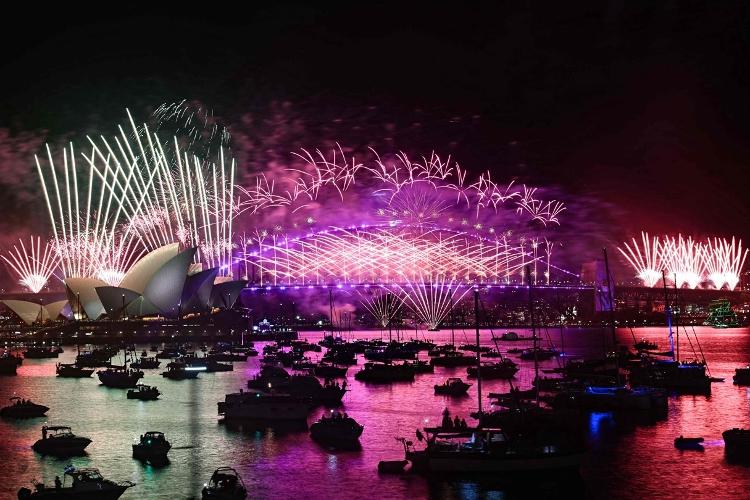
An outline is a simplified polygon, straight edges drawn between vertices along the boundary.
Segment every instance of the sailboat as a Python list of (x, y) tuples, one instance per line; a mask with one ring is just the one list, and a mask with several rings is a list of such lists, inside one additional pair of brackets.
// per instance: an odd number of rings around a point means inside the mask
[[(415, 471), (432, 472), (485, 473), (564, 470), (579, 467), (584, 454), (584, 448), (575, 434), (555, 424), (552, 419), (526, 418), (524, 409), (520, 408), (515, 422), (493, 427), (480, 425), (474, 427), (449, 425), (450, 417), (446, 409), (442, 426), (423, 429), (427, 437), (418, 431), (417, 440), (426, 440), (426, 448), (416, 451), (412, 442), (400, 439), (404, 446), (406, 459), (412, 461)], [(476, 331), (476, 345), (479, 346), (479, 288), (474, 288)], [(478, 368), (477, 389), (479, 411), (477, 416), (482, 417), (482, 406), (481, 371)], [(477, 368), (481, 367), (481, 352), (477, 349), (476, 361)]]
[[(94, 368), (86, 367), (79, 365), (78, 360), (71, 364), (57, 363), (56, 368), (56, 373), (58, 377), (65, 378), (83, 378), (90, 377), (95, 370)], [(77, 343), (77, 354), (80, 355), (80, 347)]]
[(108, 387), (115, 388), (134, 388), (138, 383), (139, 379), (144, 376), (143, 371), (127, 367), (128, 359), (128, 352), (126, 348), (124, 356), (124, 366), (111, 366), (104, 370), (100, 370), (97, 374), (102, 384)]

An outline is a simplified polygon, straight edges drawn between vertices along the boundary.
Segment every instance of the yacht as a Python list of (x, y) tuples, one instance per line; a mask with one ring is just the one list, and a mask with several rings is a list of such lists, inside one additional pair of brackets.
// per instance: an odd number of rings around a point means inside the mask
[(464, 382), (459, 378), (448, 378), (443, 384), (434, 386), (435, 395), (441, 395), (460, 396), (466, 394), (471, 385)]
[(167, 371), (162, 372), (162, 376), (169, 379), (174, 380), (196, 379), (201, 371), (205, 371), (205, 367), (189, 367), (184, 362), (174, 361), (167, 364)]
[(155, 357), (141, 356), (141, 357), (132, 363), (131, 362), (131, 367), (139, 369), (155, 369), (160, 367), (160, 361)]
[(140, 436), (139, 442), (132, 445), (133, 458), (141, 460), (146, 460), (159, 459), (164, 460), (167, 458), (167, 454), (171, 448), (171, 444), (166, 439), (162, 432), (150, 431)]
[(750, 460), (750, 430), (748, 429), (733, 428), (733, 429), (722, 432), (722, 436), (725, 443), (725, 452), (726, 456), (732, 459), (745, 461)]
[(384, 383), (400, 381), (413, 381), (415, 377), (415, 372), (414, 368), (408, 365), (404, 364), (376, 363), (366, 363), (362, 369), (355, 374), (355, 379), (361, 381), (367, 382)]
[(136, 386), (138, 382), (144, 375), (143, 371), (127, 367), (127, 365), (121, 366), (113, 366), (97, 372), (97, 376), (103, 385), (112, 388), (132, 388)]
[(52, 347), (47, 347), (31, 346), (26, 349), (23, 354), (25, 359), (39, 359), (56, 358), (60, 355), (57, 349)]
[(128, 390), (127, 395), (127, 399), (136, 399), (144, 401), (153, 400), (157, 400), (161, 393), (158, 390), (155, 386), (151, 386), (142, 384), (137, 384), (135, 388)]
[(78, 455), (83, 454), (86, 447), (91, 443), (91, 439), (84, 437), (74, 435), (69, 426), (42, 426), (42, 439), (37, 440), (31, 447), (39, 453), (47, 455), (66, 456)]
[(509, 359), (504, 359), (500, 362), (482, 363), (478, 369), (476, 366), (469, 366), (467, 370), (467, 375), (472, 378), (477, 378), (478, 371), (480, 371), (482, 379), (511, 379), (520, 370), (516, 363)]
[(737, 385), (750, 385), (750, 365), (746, 366), (748, 367), (744, 367), (735, 369), (735, 374), (733, 377), (733, 383)]
[(255, 390), (247, 391), (240, 390), (240, 392), (225, 395), (225, 401), (218, 403), (218, 414), (223, 416), (228, 420), (257, 420), (273, 422), (278, 421), (306, 421), (310, 406), (307, 400), (283, 393), (259, 391)]
[(11, 405), (5, 407), (0, 410), (0, 416), (8, 418), (29, 418), (42, 417), (49, 409), (48, 407), (34, 403), (29, 400), (20, 399), (22, 398), (15, 396), (10, 398)]
[[(85, 468), (77, 469), (69, 465), (64, 472), (63, 479), (58, 488), (57, 485), (48, 487), (42, 483), (34, 483), (34, 491), (27, 488), (21, 488), (18, 492), (18, 500), (47, 499), (100, 500), (117, 500), (129, 488), (136, 484), (129, 481), (119, 482), (114, 482), (103, 478), (96, 468)], [(69, 486), (65, 485), (69, 476), (72, 482)]]
[(57, 363), (56, 368), (56, 373), (58, 377), (65, 378), (83, 378), (90, 377), (96, 369), (80, 366), (76, 363), (69, 364)]
[(346, 414), (335, 412), (329, 418), (324, 415), (310, 426), (310, 432), (312, 439), (322, 444), (331, 446), (344, 448), (355, 447), (359, 444), (359, 439), (363, 431), (364, 427)]
[(229, 467), (220, 467), (214, 471), (208, 483), (205, 484), (202, 493), (202, 500), (244, 500), (247, 495), (247, 490), (242, 479), (234, 469)]

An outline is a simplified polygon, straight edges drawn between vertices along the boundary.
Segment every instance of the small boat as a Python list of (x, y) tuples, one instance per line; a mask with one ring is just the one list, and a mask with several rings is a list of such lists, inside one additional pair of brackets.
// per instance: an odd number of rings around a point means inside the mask
[(0, 357), (0, 375), (16, 375), (17, 371), (18, 364), (15, 356), (6, 354)]
[(345, 377), (348, 369), (346, 366), (340, 367), (330, 363), (320, 362), (313, 370), (314, 374), (319, 377), (326, 378), (338, 378)]
[(74, 435), (69, 426), (42, 426), (42, 439), (37, 440), (32, 447), (37, 452), (45, 455), (66, 456), (78, 455), (83, 454), (86, 447), (91, 443), (91, 439)]
[(59, 355), (57, 348), (49, 347), (41, 347), (35, 346), (33, 347), (29, 347), (24, 351), (23, 355), (25, 359), (38, 359), (57, 358)]
[[(514, 341), (525, 340), (525, 338), (512, 331), (510, 331), (503, 333), (498, 339), (498, 340), (505, 341)], [(493, 340), (495, 339), (493, 336)]]
[(732, 459), (745, 461), (750, 460), (750, 429), (733, 428), (733, 429), (722, 432), (722, 436), (725, 443), (725, 452), (726, 456)]
[(733, 377), (733, 383), (737, 385), (750, 385), (750, 365), (746, 366), (748, 367), (744, 367), (735, 369), (735, 374)]
[(540, 361), (547, 360), (559, 355), (559, 352), (553, 349), (549, 348), (538, 348), (534, 349), (527, 349), (523, 350), (520, 354), (520, 358), (524, 360), (532, 360), (536, 359)]
[(156, 344), (152, 344), (149, 349), (150, 352), (158, 352), (159, 350), (158, 346)]
[(142, 384), (137, 384), (135, 388), (128, 390), (127, 395), (127, 399), (137, 399), (142, 401), (157, 400), (160, 394), (161, 394), (155, 386), (151, 386)]
[(29, 418), (42, 417), (49, 409), (48, 407), (34, 403), (29, 400), (25, 400), (19, 397), (15, 396), (10, 398), (12, 404), (1, 409), (0, 410), (0, 416), (7, 418)]
[(467, 355), (453, 351), (448, 351), (442, 355), (430, 358), (430, 363), (435, 366), (439, 366), (451, 368), (451, 367), (468, 366), (476, 363), (476, 357)]
[(506, 358), (499, 362), (493, 363), (482, 363), (478, 369), (476, 366), (470, 366), (467, 370), (467, 375), (472, 378), (477, 378), (477, 372), (481, 374), (482, 379), (511, 379), (519, 370), (518, 365), (511, 360)]
[(635, 349), (641, 351), (650, 350), (654, 350), (658, 349), (658, 345), (655, 343), (645, 339), (646, 338), (642, 338), (641, 340), (634, 343)]
[(211, 500), (215, 499), (222, 500), (242, 500), (246, 498), (247, 494), (247, 490), (242, 479), (238, 474), (235, 469), (228, 467), (220, 467), (214, 471), (208, 483), (206, 483), (202, 491), (202, 500)]
[(136, 386), (138, 382), (144, 375), (142, 371), (124, 366), (114, 366), (103, 370), (98, 371), (97, 375), (103, 385), (112, 388), (132, 388)]
[(448, 378), (442, 385), (434, 385), (434, 390), (435, 394), (440, 395), (460, 396), (466, 394), (471, 385), (464, 382), (459, 378), (452, 377), (454, 378)]
[(355, 379), (361, 381), (367, 382), (384, 383), (399, 381), (413, 381), (415, 377), (415, 371), (413, 367), (405, 364), (373, 363), (368, 362), (364, 365), (363, 369), (355, 374)]
[(416, 360), (410, 362), (408, 361), (404, 362), (404, 365), (411, 366), (414, 370), (416, 374), (434, 373), (434, 366), (427, 361), (421, 360)]
[(163, 461), (167, 459), (167, 454), (171, 448), (171, 444), (166, 439), (162, 432), (154, 431), (150, 431), (140, 436), (139, 442), (132, 445), (133, 457), (140, 460), (152, 460)]
[(76, 363), (69, 364), (57, 363), (56, 368), (56, 373), (58, 377), (65, 378), (83, 378), (90, 377), (96, 369), (80, 366)]
[(185, 363), (174, 361), (167, 364), (167, 371), (161, 373), (163, 377), (173, 380), (177, 380), (196, 379), (201, 371), (206, 371), (205, 367), (198, 366), (194, 367), (188, 367)]
[(704, 437), (684, 437), (682, 435), (674, 439), (674, 446), (679, 449), (686, 450), (694, 450), (701, 451), (704, 449), (701, 443), (704, 441)]
[(403, 473), (404, 467), (408, 464), (408, 460), (383, 460), (378, 463), (378, 472), (384, 474), (399, 474)]
[(155, 369), (160, 367), (160, 361), (155, 357), (141, 356), (141, 357), (132, 363), (131, 362), (131, 367), (139, 369)]
[[(129, 481), (115, 482), (103, 478), (97, 468), (87, 468), (75, 469), (72, 465), (65, 468), (62, 482), (49, 487), (42, 483), (34, 483), (34, 492), (28, 488), (21, 488), (18, 492), (18, 500), (44, 499), (97, 500), (117, 500), (129, 488), (136, 484)], [(65, 483), (68, 476), (72, 478), (72, 484), (67, 487)]]
[(359, 443), (359, 438), (363, 431), (364, 427), (346, 414), (335, 412), (329, 417), (323, 416), (317, 421), (310, 426), (310, 434), (313, 440), (322, 444), (337, 447), (345, 448), (356, 447)]

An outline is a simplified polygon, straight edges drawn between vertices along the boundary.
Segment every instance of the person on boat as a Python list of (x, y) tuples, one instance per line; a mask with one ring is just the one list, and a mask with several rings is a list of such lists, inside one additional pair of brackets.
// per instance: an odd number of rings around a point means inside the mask
[(57, 489), (61, 489), (62, 485), (62, 483), (59, 477), (60, 476), (55, 476), (55, 480), (54, 481), (56, 490)]
[(468, 428), (467, 424), (464, 418), (462, 418), (460, 422), (460, 427), (464, 429)]
[(446, 429), (448, 429), (452, 428), (452, 419), (451, 421), (449, 410), (445, 407), (443, 414), (442, 424), (441, 426)]
[(43, 426), (42, 429), (43, 440), (46, 440), (47, 438), (47, 426)]
[(458, 429), (461, 428), (461, 423), (460, 419), (458, 415), (456, 415), (454, 419), (453, 424), (454, 428)]

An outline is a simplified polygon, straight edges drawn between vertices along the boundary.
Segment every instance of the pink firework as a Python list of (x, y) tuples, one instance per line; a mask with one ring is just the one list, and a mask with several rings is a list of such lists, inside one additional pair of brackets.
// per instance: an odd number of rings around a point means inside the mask
[(41, 238), (36, 236), (36, 242), (31, 235), (29, 247), (25, 246), (23, 240), (19, 239), (20, 248), (14, 245), (12, 250), (1, 257), (18, 277), (19, 283), (33, 293), (38, 293), (46, 284), (60, 261), (53, 245), (46, 241), (42, 243)]

